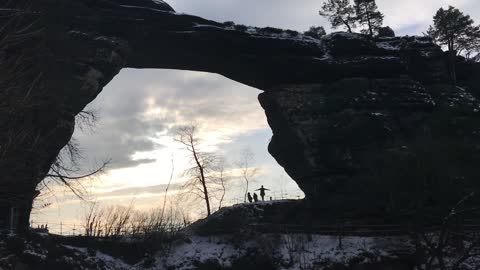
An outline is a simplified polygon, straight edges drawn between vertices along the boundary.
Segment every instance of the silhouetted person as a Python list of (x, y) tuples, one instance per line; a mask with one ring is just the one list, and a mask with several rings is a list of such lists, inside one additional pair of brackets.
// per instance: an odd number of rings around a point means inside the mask
[(270, 190), (265, 188), (264, 188), (263, 184), (260, 189), (256, 189), (259, 190), (260, 190), (260, 195), (262, 199), (262, 201), (264, 201), (265, 193), (266, 190)]
[(255, 192), (253, 195), (254, 202), (258, 202), (258, 196)]
[(247, 197), (249, 202), (252, 203), (253, 199), (250, 193), (251, 192), (248, 192)]

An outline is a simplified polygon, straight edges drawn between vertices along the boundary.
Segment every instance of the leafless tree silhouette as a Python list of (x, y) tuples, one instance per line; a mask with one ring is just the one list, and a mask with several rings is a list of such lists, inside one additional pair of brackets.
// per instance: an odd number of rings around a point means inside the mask
[(242, 179), (244, 180), (245, 184), (244, 202), (248, 201), (247, 200), (247, 194), (249, 189), (249, 185), (250, 183), (256, 175), (258, 171), (258, 168), (252, 166), (254, 162), (254, 153), (248, 148), (244, 148), (246, 149), (243, 149), (237, 162), (236, 163), (237, 166), (240, 170)]
[(185, 171), (189, 178), (184, 185), (184, 189), (188, 191), (188, 193), (196, 195), (205, 202), (207, 212), (207, 216), (211, 216), (211, 201), (209, 189), (210, 182), (209, 175), (213, 169), (215, 157), (212, 153), (200, 151), (200, 139), (198, 136), (198, 127), (195, 125), (190, 125), (188, 126), (180, 127), (177, 131), (175, 137), (175, 141), (183, 145), (185, 150), (188, 151), (193, 166)]
[[(443, 270), (454, 270), (467, 269), (463, 267), (470, 262), (478, 263), (480, 256), (480, 234), (476, 231), (469, 231), (463, 226), (462, 221), (466, 217), (479, 211), (480, 207), (468, 205), (476, 197), (476, 193), (473, 192), (462, 199), (454, 206), (444, 218), (441, 227), (437, 230), (432, 232), (417, 228), (411, 235), (417, 249), (417, 253), (423, 255), (421, 263), (425, 267), (421, 269), (432, 270), (436, 269)], [(479, 265), (474, 269), (480, 269)]]

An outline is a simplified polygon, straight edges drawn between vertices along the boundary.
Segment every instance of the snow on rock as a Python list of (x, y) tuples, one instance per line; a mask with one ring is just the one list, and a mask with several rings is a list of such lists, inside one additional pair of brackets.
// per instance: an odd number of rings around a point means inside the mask
[[(347, 265), (351, 260), (360, 258), (364, 260), (364, 263), (369, 263), (373, 258), (388, 257), (394, 257), (395, 250), (400, 248), (411, 249), (412, 245), (406, 237), (346, 237), (314, 235), (309, 240), (307, 235), (297, 234), (291, 235), (281, 235), (282, 243), (279, 248), (281, 256), (281, 260), (287, 262), (293, 262), (293, 266), (284, 269), (298, 269), (302, 264), (311, 267), (321, 262), (328, 264), (337, 263)], [(365, 253), (370, 255), (364, 257)]]
[(443, 104), (451, 108), (455, 108), (472, 112), (476, 113), (480, 111), (480, 104), (476, 98), (469, 92), (465, 89), (457, 86), (449, 91), (446, 91), (441, 94), (441, 98), (443, 102)]
[(376, 45), (378, 48), (390, 51), (400, 51), (401, 49), (397, 41), (384, 41), (380, 42), (377, 42)]
[(107, 269), (118, 270), (127, 270), (132, 269), (132, 266), (125, 263), (121, 260), (108, 255), (97, 251), (95, 256), (97, 260), (101, 261), (106, 264), (107, 268)]
[[(316, 46), (319, 46), (323, 44), (322, 40), (314, 38), (292, 30), (287, 30), (272, 28), (270, 27), (262, 28), (250, 26), (238, 25), (233, 24), (231, 25), (227, 25), (222, 28), (223, 30), (243, 32), (257, 38), (273, 39), (290, 40), (300, 43), (308, 44), (312, 44)], [(196, 25), (196, 27), (202, 26), (206, 28), (206, 25)]]
[(325, 40), (328, 40), (340, 37), (342, 38), (349, 39), (363, 39), (364, 37), (364, 35), (356, 33), (340, 32), (333, 32), (333, 33), (326, 35), (322, 38)]
[[(214, 259), (218, 261), (222, 266), (227, 267), (231, 266), (233, 260), (244, 254), (244, 251), (238, 249), (231, 244), (225, 241), (225, 237), (199, 237), (197, 236), (189, 238), (189, 241), (175, 246), (169, 256), (165, 258), (163, 253), (160, 253), (160, 257), (157, 258), (157, 264), (161, 266), (170, 267), (174, 266), (177, 269), (191, 269), (192, 265), (196, 263), (202, 263)], [(157, 269), (162, 269), (161, 267)]]
[(156, 4), (164, 5), (168, 5), (167, 4), (165, 1), (161, 0), (150, 0)]
[(174, 12), (174, 9), (168, 4), (165, 1), (161, 0), (137, 0), (129, 2), (125, 1), (123, 5), (119, 6), (134, 8), (140, 8), (149, 9), (155, 11), (165, 11)]
[(98, 251), (95, 251), (93, 255), (88, 254), (87, 248), (83, 248), (66, 245), (61, 245), (64, 247), (74, 252), (75, 257), (66, 257), (63, 259), (72, 260), (71, 264), (74, 265), (76, 260), (77, 261), (79, 257), (83, 258), (90, 265), (104, 265), (105, 269), (110, 270), (123, 270), (132, 269), (132, 266), (125, 263), (121, 260), (117, 258), (111, 256)]

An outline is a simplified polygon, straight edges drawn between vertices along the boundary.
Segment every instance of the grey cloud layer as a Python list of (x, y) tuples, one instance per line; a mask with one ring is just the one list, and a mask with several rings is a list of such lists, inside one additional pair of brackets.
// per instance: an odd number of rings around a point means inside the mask
[[(167, 187), (167, 185), (156, 185), (154, 186), (125, 188), (112, 191), (106, 192), (97, 193), (98, 197), (100, 198), (104, 197), (123, 196), (128, 196), (146, 194), (164, 194)], [(174, 192), (180, 190), (182, 186), (178, 184), (172, 184), (167, 188), (169, 188), (169, 192)]]
[(162, 70), (133, 70), (129, 69), (124, 71), (112, 81), (89, 107), (99, 112), (100, 119), (93, 133), (76, 132), (75, 136), (78, 140), (88, 160), (110, 158), (112, 162), (110, 168), (125, 168), (156, 161), (152, 159), (133, 160), (132, 156), (136, 153), (145, 152), (161, 149), (162, 145), (157, 144), (152, 140), (162, 134), (168, 133), (169, 128), (178, 124), (197, 122), (201, 124), (208, 123), (220, 124), (233, 122), (244, 117), (248, 118), (253, 111), (258, 111), (259, 107), (256, 97), (258, 91), (221, 77), (222, 76), (182, 71)]

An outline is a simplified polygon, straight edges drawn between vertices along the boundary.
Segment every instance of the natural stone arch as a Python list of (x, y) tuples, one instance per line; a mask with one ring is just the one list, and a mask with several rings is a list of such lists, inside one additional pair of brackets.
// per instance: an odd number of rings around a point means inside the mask
[[(414, 132), (397, 133), (387, 130), (404, 129), (415, 132), (416, 127), (428, 124), (429, 112), (435, 111), (439, 104), (448, 104), (448, 95), (431, 96), (431, 85), (445, 84), (448, 80), (442, 51), (427, 38), (408, 37), (392, 38), (371, 38), (363, 35), (336, 33), (318, 40), (300, 34), (253, 29), (242, 29), (193, 16), (175, 13), (171, 7), (159, 0), (40, 0), (33, 3), (34, 13), (27, 15), (37, 18), (42, 29), (39, 46), (34, 50), (21, 47), (11, 49), (12, 53), (32, 56), (36, 60), (29, 72), (31, 80), (42, 74), (36, 86), (35, 108), (23, 110), (19, 115), (20, 120), (2, 119), (2, 126), (11, 127), (14, 135), (27, 127), (31, 132), (5, 155), (16, 159), (4, 161), (0, 182), (5, 190), (15, 191), (20, 199), (16, 203), (22, 212), (19, 228), (28, 226), (28, 218), (37, 183), (43, 179), (55, 157), (71, 137), (74, 127), (74, 118), (122, 68), (163, 68), (213, 72), (265, 91), (259, 98), (274, 134), (269, 150), (310, 199), (325, 196), (330, 188), (334, 194), (353, 183), (361, 182), (367, 173), (361, 159), (370, 150), (381, 156), (387, 147), (398, 147), (418, 135)], [(460, 105), (474, 111), (478, 106), (468, 93), (461, 94)], [(366, 132), (352, 143), (345, 135), (360, 131), (366, 126), (376, 131), (372, 135)], [(27, 91), (26, 87), (23, 92), (9, 93), (9, 98), (19, 100)], [(391, 117), (384, 119), (373, 118), (379, 111), (388, 113)], [(422, 115), (417, 121), (410, 121), (415, 114)], [(381, 126), (389, 124), (393, 127), (383, 130)], [(18, 160), (28, 166), (16, 166)], [(450, 87), (439, 91), (452, 92)], [(457, 110), (460, 106), (454, 105), (451, 110)], [(9, 194), (2, 190), (0, 196)]]

